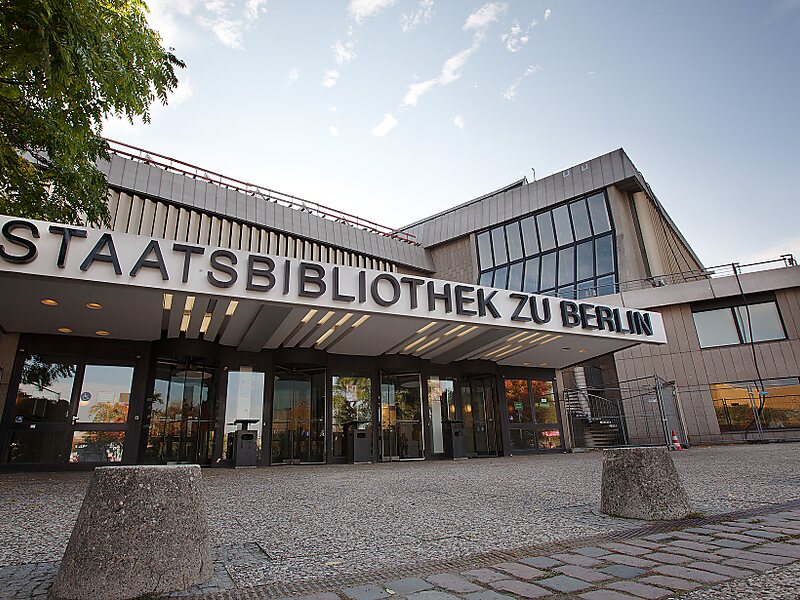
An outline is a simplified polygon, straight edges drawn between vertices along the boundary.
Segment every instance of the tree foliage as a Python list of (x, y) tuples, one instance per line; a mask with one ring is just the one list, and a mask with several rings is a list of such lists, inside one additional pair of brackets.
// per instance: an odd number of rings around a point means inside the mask
[(168, 93), (177, 87), (176, 69), (185, 66), (169, 49), (162, 48), (160, 35), (147, 26), (144, 0), (0, 0), (0, 213), (72, 223), (100, 224), (109, 220), (106, 203), (107, 181), (96, 165), (98, 158), (107, 158), (107, 144), (100, 135), (103, 119), (111, 115), (150, 122), (149, 108), (156, 99), (166, 105)]

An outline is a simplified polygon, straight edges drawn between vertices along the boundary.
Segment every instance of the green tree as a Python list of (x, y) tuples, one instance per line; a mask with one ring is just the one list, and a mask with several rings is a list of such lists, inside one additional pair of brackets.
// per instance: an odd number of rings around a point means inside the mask
[(150, 122), (149, 108), (156, 99), (166, 105), (168, 93), (178, 85), (175, 69), (186, 66), (168, 49), (162, 48), (160, 35), (147, 26), (144, 0), (0, 0), (0, 213), (71, 223), (98, 224), (108, 222), (107, 181), (96, 165), (98, 159), (108, 157), (108, 146), (101, 136), (102, 120), (111, 115)]

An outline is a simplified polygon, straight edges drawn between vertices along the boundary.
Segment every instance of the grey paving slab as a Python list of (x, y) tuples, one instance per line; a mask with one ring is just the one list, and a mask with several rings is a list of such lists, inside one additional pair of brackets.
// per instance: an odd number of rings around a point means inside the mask
[(663, 552), (656, 552), (644, 555), (640, 558), (667, 564), (682, 564), (691, 562), (692, 558), (678, 554)]
[(674, 565), (660, 565), (652, 570), (661, 574), (687, 579), (693, 580), (704, 583), (714, 583), (723, 581), (729, 579), (729, 577), (705, 571)]
[(639, 581), (661, 587), (671, 589), (675, 591), (689, 591), (700, 587), (702, 584), (698, 582), (665, 575), (651, 575), (653, 576), (642, 577)]
[(513, 596), (504, 595), (491, 590), (486, 590), (486, 591), (467, 594), (465, 597), (468, 600), (514, 600)]
[(776, 565), (787, 565), (794, 561), (793, 558), (764, 553), (753, 552), (744, 550), (722, 548), (716, 554), (733, 558), (742, 558), (748, 560), (752, 560), (764, 562)]
[(798, 581), (800, 581), (800, 564), (767, 573), (760, 573), (744, 579), (735, 579), (681, 595), (681, 600), (783, 600), (796, 599), (798, 595)]
[(659, 549), (663, 547), (663, 542), (655, 542), (637, 538), (627, 539), (626, 538), (625, 543), (629, 545), (633, 545), (652, 550)]
[(518, 563), (507, 562), (491, 565), (491, 568), (502, 571), (518, 579), (524, 579), (529, 580), (538, 578), (544, 576), (544, 572), (531, 566)]
[(612, 550), (617, 553), (621, 553), (633, 556), (639, 556), (648, 553), (648, 550), (639, 546), (615, 542), (611, 542), (600, 545), (604, 548)]
[(571, 577), (564, 575), (559, 575), (542, 579), (537, 581), (538, 584), (555, 590), (560, 592), (569, 593), (584, 590), (593, 587), (590, 583)]
[(407, 595), (406, 597), (410, 600), (460, 600), (459, 596), (436, 590), (426, 590)]
[(768, 545), (750, 548), (753, 552), (760, 553), (770, 554), (789, 558), (800, 559), (800, 549), (790, 545), (783, 545), (779, 546), (767, 544)]
[(724, 539), (720, 539), (712, 540), (710, 544), (721, 547), (727, 548), (742, 549), (747, 548), (752, 546), (753, 544), (731, 539)]
[[(763, 543), (764, 539), (737, 533), (724, 533), (720, 532), (717, 537), (719, 541), (719, 539), (725, 539), (734, 540), (751, 544), (758, 544)], [(710, 543), (714, 544), (715, 540)]]
[(464, 593), (477, 592), (483, 590), (483, 588), (458, 575), (451, 573), (443, 573), (429, 576), (425, 579), (430, 582), (441, 588), (458, 593)]
[(751, 529), (744, 532), (747, 535), (754, 537), (759, 537), (767, 539), (779, 539), (786, 536), (772, 532), (766, 531), (759, 529)]
[(434, 585), (421, 578), (415, 577), (407, 578), (385, 582), (382, 586), (393, 591), (399, 595), (405, 595), (431, 589)]
[(388, 597), (391, 595), (382, 587), (375, 585), (363, 585), (365, 586), (360, 586), (345, 588), (342, 593), (353, 600), (377, 600)]
[(745, 559), (732, 558), (730, 559), (723, 560), (721, 564), (731, 566), (743, 568), (761, 572), (771, 571), (777, 567), (771, 564), (758, 561), (745, 560)]
[(643, 583), (631, 581), (620, 581), (607, 584), (606, 588), (629, 593), (638, 597), (654, 600), (672, 595), (671, 590)]
[(630, 595), (612, 590), (603, 589), (605, 590), (596, 590), (580, 594), (578, 597), (588, 600), (629, 600), (636, 597)]
[(612, 576), (597, 570), (583, 567), (576, 565), (565, 565), (552, 569), (556, 572), (592, 583), (606, 581), (612, 579)]
[(553, 554), (552, 557), (565, 563), (573, 564), (586, 567), (593, 567), (603, 564), (600, 560), (578, 554), (568, 553), (560, 553), (558, 554)]
[(585, 556), (594, 557), (601, 557), (606, 555), (610, 553), (610, 550), (603, 548), (590, 546), (588, 547), (582, 547), (574, 549), (574, 552)]
[(638, 577), (646, 573), (646, 571), (642, 569), (623, 565), (616, 564), (601, 568), (597, 570), (617, 578), (626, 579)]
[(548, 569), (564, 564), (565, 562), (545, 556), (537, 556), (535, 557), (529, 557), (520, 559), (518, 562), (539, 568)]
[(712, 553), (693, 550), (677, 547), (670, 547), (666, 550), (670, 553), (689, 557), (694, 559), (701, 560), (721, 561), (725, 557)]
[(680, 547), (699, 551), (704, 552), (712, 552), (717, 550), (718, 548), (712, 545), (704, 543), (700, 543), (687, 540), (676, 540), (669, 543), (665, 549), (668, 549), (668, 546)]
[(709, 542), (714, 538), (708, 535), (704, 535), (682, 531), (675, 531), (671, 533), (674, 539), (683, 539), (698, 542)]
[(752, 572), (742, 568), (736, 568), (729, 566), (722, 565), (717, 563), (700, 561), (696, 561), (685, 565), (686, 567), (715, 573), (733, 578), (749, 576), (753, 574)]
[(691, 528), (688, 528), (684, 530), (684, 531), (692, 533), (703, 534), (713, 534), (713, 530), (709, 529), (705, 527), (695, 527)]
[(463, 572), (462, 575), (468, 579), (480, 582), (481, 583), (490, 583), (490, 582), (508, 579), (508, 574), (500, 572), (487, 568), (482, 568)]
[(613, 563), (634, 567), (647, 569), (657, 565), (657, 561), (649, 560), (643, 558), (621, 554), (612, 554), (605, 558), (610, 562), (615, 562)]
[(529, 582), (514, 580), (502, 580), (504, 581), (493, 582), (489, 585), (497, 590), (504, 591), (525, 598), (537, 598), (551, 594), (551, 592), (539, 586)]

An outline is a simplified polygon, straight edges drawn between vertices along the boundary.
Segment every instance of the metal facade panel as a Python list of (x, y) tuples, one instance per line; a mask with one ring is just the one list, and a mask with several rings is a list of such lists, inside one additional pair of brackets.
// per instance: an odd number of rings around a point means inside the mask
[(614, 180), (613, 173), (613, 168), (611, 160), (610, 155), (607, 154), (600, 157), (601, 170), (602, 174), (603, 187), (613, 184)]
[(612, 172), (614, 177), (614, 181), (622, 181), (625, 177), (625, 170), (622, 158), (622, 150), (617, 150), (610, 154), (612, 168)]
[(564, 198), (573, 198), (576, 194), (574, 180), (576, 175), (579, 171), (579, 168), (574, 167), (568, 170), (568, 174), (565, 178), (562, 173), (561, 181), (563, 182), (563, 188)]
[(137, 163), (136, 168), (136, 176), (134, 182), (134, 189), (138, 191), (147, 189), (147, 185), (150, 173), (152, 167), (143, 163)]

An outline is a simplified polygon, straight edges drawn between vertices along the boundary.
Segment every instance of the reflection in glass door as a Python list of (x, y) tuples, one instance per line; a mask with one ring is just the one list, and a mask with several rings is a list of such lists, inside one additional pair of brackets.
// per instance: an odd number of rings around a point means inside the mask
[(423, 459), (424, 449), (422, 418), (422, 401), (421, 378), (417, 373), (407, 375), (381, 375), (381, 461)]
[(321, 463), (325, 461), (325, 371), (280, 371), (275, 375), (273, 402), (272, 427), (272, 464), (309, 463)]
[(487, 378), (473, 378), (462, 381), (461, 390), (462, 409), (463, 415), (466, 451), (469, 456), (497, 456), (497, 440), (494, 416), (494, 398), (492, 382)]
[(212, 391), (214, 372), (207, 366), (184, 363), (158, 362), (153, 393), (148, 400), (148, 417), (149, 421), (145, 457), (148, 463), (167, 463), (171, 462), (209, 464), (213, 448), (215, 424), (214, 415), (214, 401)]

